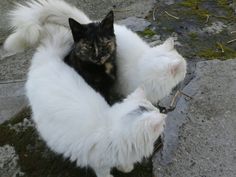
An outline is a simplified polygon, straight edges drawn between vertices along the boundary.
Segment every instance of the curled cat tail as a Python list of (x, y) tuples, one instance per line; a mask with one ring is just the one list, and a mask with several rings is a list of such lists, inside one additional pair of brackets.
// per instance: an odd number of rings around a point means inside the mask
[(25, 24), (22, 26), (22, 28), (17, 30), (9, 36), (8, 37), (5, 42), (4, 45), (4, 49), (8, 51), (9, 52), (16, 53), (24, 51), (27, 47), (32, 46), (33, 46), (39, 42), (41, 31), (41, 27), (39, 25)]
[(67, 55), (71, 48), (73, 44), (72, 36), (71, 33), (68, 28), (66, 28), (62, 26), (56, 25), (48, 24), (46, 25), (45, 26), (45, 34), (42, 39), (40, 45), (37, 50), (38, 50), (38, 52), (43, 53), (54, 54), (52, 55), (62, 59)]
[(49, 23), (69, 27), (68, 20), (69, 17), (73, 18), (83, 24), (90, 23), (91, 21), (83, 12), (65, 2), (61, 0), (39, 0), (35, 1), (31, 0), (32, 1), (27, 2), (23, 5), (24, 4), (16, 4), (16, 8), (9, 12), (10, 26), (14, 31), (6, 40), (4, 44), (4, 48), (8, 51), (17, 53), (22, 51), (31, 46), (35, 46), (39, 42), (42, 37), (44, 32), (43, 27), (44, 29), (44, 24)]

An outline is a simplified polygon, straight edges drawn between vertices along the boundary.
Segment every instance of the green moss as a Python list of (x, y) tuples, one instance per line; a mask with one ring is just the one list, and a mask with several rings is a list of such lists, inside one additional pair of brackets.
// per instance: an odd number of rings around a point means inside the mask
[(206, 10), (202, 9), (199, 9), (191, 12), (198, 17), (198, 18), (202, 20), (206, 20), (206, 19), (209, 14), (210, 13)]
[(147, 28), (143, 31), (138, 33), (142, 36), (146, 36), (151, 37), (155, 35), (156, 33), (152, 30), (148, 28)]
[(228, 5), (229, 5), (228, 2), (228, 0), (217, 0), (217, 4), (220, 6), (224, 7)]
[[(206, 20), (206, 19), (209, 14), (208, 10), (201, 8), (200, 7), (200, 3), (203, 1), (201, 0), (188, 0), (178, 3), (179, 6), (183, 6), (188, 8), (186, 10), (186, 8), (181, 10), (181, 15), (188, 16), (195, 16), (197, 19), (202, 20)], [(189, 9), (190, 8), (192, 9)]]
[(25, 118), (29, 118), (31, 114), (31, 112), (30, 107), (24, 107), (24, 108), (11, 118), (7, 123), (9, 123), (13, 125), (18, 123), (20, 122)]
[(209, 17), (209, 12), (207, 10), (201, 9), (196, 9), (198, 10), (194, 9), (196, 10), (183, 10), (182, 13), (186, 18), (186, 16), (190, 16), (197, 17), (195, 18), (201, 21), (206, 21), (207, 17), (208, 15)]
[(208, 59), (224, 59), (222, 60), (236, 58), (236, 51), (233, 49), (225, 46), (225, 45), (218, 43), (216, 47), (215, 48), (211, 48), (204, 50), (200, 51), (198, 55), (201, 57)]
[(203, 0), (185, 0), (179, 3), (179, 4), (186, 7), (189, 7), (193, 9), (198, 9), (198, 7), (199, 3)]
[(227, 19), (235, 19), (234, 9), (230, 6), (229, 7), (229, 3), (228, 0), (217, 0), (217, 4), (220, 8), (224, 9), (224, 10), (226, 14), (226, 16), (218, 16), (218, 18)]
[[(182, 0), (178, 2), (167, 6), (163, 3), (158, 4), (159, 9), (163, 9), (180, 18), (178, 20), (171, 18), (167, 18), (166, 13), (156, 13), (156, 18), (157, 20), (153, 23), (157, 23), (158, 28), (156, 30), (159, 35), (167, 36), (171, 35), (171, 31), (178, 33), (178, 40), (183, 46), (178, 46), (178, 50), (181, 54), (187, 58), (192, 58), (198, 56), (203, 57), (207, 59), (215, 59), (213, 58), (224, 59), (235, 58), (235, 43), (226, 44), (230, 40), (234, 39), (234, 34), (229, 33), (228, 29), (234, 29), (234, 25), (236, 21), (236, 17), (232, 10), (233, 8), (228, 4), (232, 1), (221, 0), (219, 1), (191, 0)], [(223, 28), (221, 33), (214, 33), (208, 34), (200, 30), (204, 29), (207, 26), (206, 23), (211, 24), (219, 21), (228, 26), (227, 28)], [(226, 45), (222, 46), (224, 53), (220, 46), (215, 44), (217, 41), (221, 41)], [(154, 14), (150, 14), (150, 21), (152, 18)]]
[(191, 32), (188, 34), (191, 39), (192, 40), (196, 40), (198, 36), (199, 35), (195, 32)]

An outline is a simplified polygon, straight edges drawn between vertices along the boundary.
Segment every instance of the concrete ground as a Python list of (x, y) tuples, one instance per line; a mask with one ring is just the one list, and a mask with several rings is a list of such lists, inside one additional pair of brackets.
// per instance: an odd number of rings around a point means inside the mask
[[(170, 113), (168, 117), (167, 126), (165, 135), (166, 135), (163, 151), (155, 156), (153, 160), (154, 169), (154, 173), (159, 177), (230, 177), (236, 176), (236, 105), (236, 60), (221, 61), (217, 60), (207, 61), (197, 63), (195, 76), (186, 87), (181, 91), (188, 96), (182, 95), (174, 112)], [(170, 134), (170, 132), (174, 133), (176, 134)]]
[[(182, 94), (178, 96), (176, 109), (168, 114), (167, 123), (164, 135), (164, 148), (158, 153), (154, 154), (152, 159), (153, 165), (153, 176), (158, 177), (236, 177), (236, 92), (236, 47), (234, 42), (226, 43), (236, 37), (234, 32), (236, 28), (235, 17), (226, 16), (232, 12), (235, 16), (235, 4), (231, 1), (227, 4), (218, 4), (208, 1), (204, 4), (193, 4), (178, 0), (159, 1), (155, 3), (151, 0), (142, 1), (138, 0), (95, 1), (89, 0), (68, 0), (88, 13), (92, 19), (101, 19), (110, 9), (114, 9), (116, 18), (135, 31), (138, 31), (143, 38), (152, 45), (156, 45), (169, 36), (175, 36), (178, 50), (185, 56), (189, 64), (189, 70), (185, 81), (174, 91), (172, 95), (162, 100), (163, 105), (168, 106), (176, 90), (180, 89)], [(9, 119), (27, 105), (27, 101), (24, 95), (24, 85), (27, 70), (32, 54), (32, 50), (17, 55), (9, 56), (0, 48), (0, 177), (16, 176), (35, 177), (47, 176), (52, 177), (83, 176), (73, 164), (50, 152), (40, 139), (35, 131), (33, 123), (29, 120), (29, 114), (22, 113), (18, 114), (22, 119), (15, 117), (9, 122), (1, 123)], [(6, 12), (13, 7), (13, 1), (1, 0), (0, 5), (0, 46), (10, 32), (7, 26)], [(115, 176), (140, 176), (151, 177), (152, 167), (150, 163), (145, 163), (128, 175), (115, 173)], [(207, 9), (210, 17), (206, 23), (207, 16), (201, 8)], [(217, 14), (210, 14), (217, 8)], [(195, 6), (199, 6), (200, 10), (195, 10)], [(188, 12), (188, 16), (183, 16), (184, 12)], [(18, 3), (24, 0), (13, 0)], [(90, 176), (90, 173), (86, 171), (86, 176)], [(182, 3), (180, 8), (177, 3)], [(215, 59), (224, 59), (222, 61)]]

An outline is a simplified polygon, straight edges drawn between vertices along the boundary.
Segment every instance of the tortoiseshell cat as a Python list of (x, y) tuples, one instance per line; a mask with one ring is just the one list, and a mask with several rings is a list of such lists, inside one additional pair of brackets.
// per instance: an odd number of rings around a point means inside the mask
[(110, 91), (115, 81), (116, 77), (115, 55), (116, 51), (116, 43), (113, 24), (114, 20), (114, 16), (111, 10), (104, 19), (100, 22), (95, 22), (87, 24), (81, 24), (69, 17), (69, 23), (72, 33), (74, 41), (73, 49), (71, 51), (65, 58), (65, 62), (76, 70), (85, 80), (89, 85), (101, 94), (105, 98), (108, 103), (111, 103), (110, 96)]

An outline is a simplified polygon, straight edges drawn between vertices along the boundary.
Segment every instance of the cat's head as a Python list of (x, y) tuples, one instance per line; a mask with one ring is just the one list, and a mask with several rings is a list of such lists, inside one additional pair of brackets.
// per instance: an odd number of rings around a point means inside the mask
[(96, 64), (101, 65), (111, 58), (114, 57), (116, 49), (116, 44), (115, 40), (114, 27), (113, 25), (114, 21), (114, 16), (112, 11), (111, 10), (101, 22), (97, 22), (86, 24), (81, 24), (73, 19), (69, 17), (69, 23), (72, 33), (75, 45), (74, 46), (74, 53), (75, 59), (77, 58), (82, 61), (86, 62), (90, 62)]
[(185, 59), (178, 53), (174, 47), (174, 40), (171, 38), (169, 38), (161, 45), (151, 48), (145, 53), (140, 61), (140, 65), (139, 72), (141, 80), (142, 80), (140, 84), (145, 83), (141, 86), (143, 86), (146, 92), (150, 94), (146, 97), (153, 103), (157, 102), (157, 101), (170, 93), (173, 87), (174, 87), (181, 81), (185, 78), (187, 66)]
[(121, 103), (117, 103), (114, 107), (113, 117), (114, 121), (113, 130), (113, 138), (117, 140), (124, 149), (124, 151), (128, 150), (131, 151), (140, 151), (141, 154), (149, 156), (153, 149), (153, 144), (158, 137), (159, 137), (163, 130), (165, 122), (166, 115), (159, 112), (159, 110), (150, 103), (146, 98), (143, 89), (139, 88), (132, 93)]

